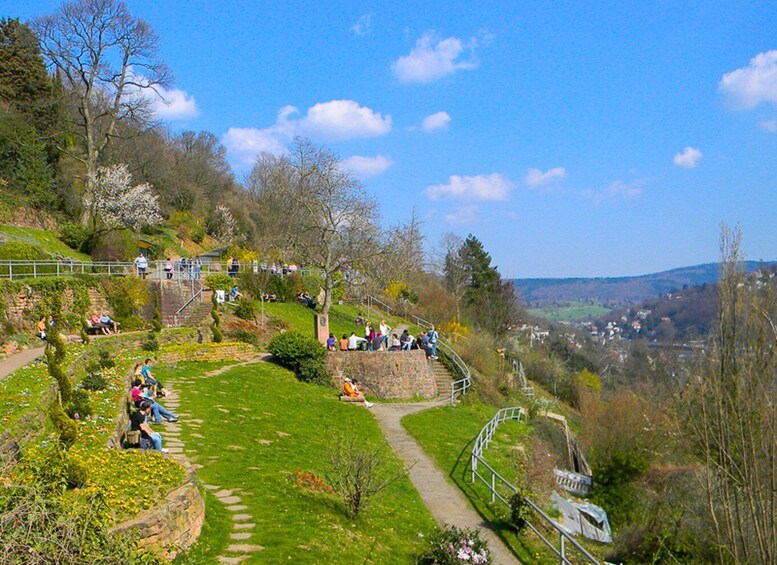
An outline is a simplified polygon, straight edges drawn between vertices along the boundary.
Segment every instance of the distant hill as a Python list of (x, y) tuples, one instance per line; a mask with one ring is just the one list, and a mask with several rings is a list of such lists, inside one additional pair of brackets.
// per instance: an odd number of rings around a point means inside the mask
[[(695, 266), (683, 267), (653, 274), (629, 277), (595, 278), (542, 278), (512, 279), (513, 284), (525, 301), (530, 305), (538, 305), (561, 301), (593, 301), (612, 307), (639, 302), (687, 287), (715, 283), (719, 277), (719, 263), (710, 263)], [(744, 265), (746, 272), (751, 272), (775, 262), (746, 261)]]

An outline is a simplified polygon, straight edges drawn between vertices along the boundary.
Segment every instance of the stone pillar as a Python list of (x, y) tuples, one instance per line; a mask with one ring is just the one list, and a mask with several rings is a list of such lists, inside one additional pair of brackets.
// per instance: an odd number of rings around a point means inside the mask
[(314, 314), (314, 337), (323, 344), (326, 345), (327, 340), (329, 336), (329, 324), (328, 315), (322, 314)]

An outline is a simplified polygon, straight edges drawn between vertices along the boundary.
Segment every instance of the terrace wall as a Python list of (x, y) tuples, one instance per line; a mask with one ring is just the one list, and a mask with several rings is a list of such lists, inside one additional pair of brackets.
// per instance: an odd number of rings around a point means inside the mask
[(409, 351), (345, 351), (327, 352), (326, 365), (336, 386), (341, 390), (345, 377), (355, 378), (359, 379), (359, 388), (367, 394), (386, 399), (411, 399), (415, 397), (432, 398), (437, 396), (437, 389), (433, 371), (424, 351), (417, 350)]

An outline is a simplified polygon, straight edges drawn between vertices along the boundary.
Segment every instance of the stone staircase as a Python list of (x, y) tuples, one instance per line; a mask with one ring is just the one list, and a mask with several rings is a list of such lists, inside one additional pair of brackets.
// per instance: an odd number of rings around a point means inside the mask
[(438, 360), (429, 360), (431, 364), (438, 393), (438, 399), (442, 400), (443, 399), (449, 400), (451, 393), (451, 385), (453, 381), (453, 377), (447, 367), (443, 363)]
[(180, 283), (177, 281), (166, 281), (156, 282), (152, 283), (152, 289), (158, 297), (163, 326), (168, 327), (180, 326), (185, 324), (190, 326), (196, 315), (200, 317), (198, 321), (202, 321), (210, 309), (210, 304), (191, 304), (184, 313), (182, 317), (176, 315), (179, 309), (191, 299), (192, 295), (192, 286), (188, 283)]

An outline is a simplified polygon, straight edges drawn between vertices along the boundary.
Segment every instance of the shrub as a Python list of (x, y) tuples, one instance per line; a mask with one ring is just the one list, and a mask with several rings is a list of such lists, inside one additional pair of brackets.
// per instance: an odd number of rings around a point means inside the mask
[(156, 332), (160, 332), (162, 329), (162, 318), (161, 313), (158, 306), (159, 306), (158, 298), (155, 294), (154, 300), (154, 304), (152, 316), (152, 331)]
[(327, 374), (324, 362), (326, 351), (323, 345), (313, 338), (294, 331), (289, 331), (277, 335), (269, 342), (268, 349), (279, 361), (283, 365), (295, 371), (300, 380), (333, 386)]
[(92, 412), (91, 404), (88, 392), (83, 388), (75, 388), (72, 392), (71, 399), (65, 407), (65, 411), (68, 416), (73, 419), (84, 418), (91, 416)]
[(101, 280), (105, 293), (106, 299), (112, 310), (115, 319), (122, 323), (122, 330), (129, 330), (143, 327), (144, 323), (140, 315), (141, 309), (150, 303), (151, 296), (147, 285), (142, 280), (131, 277), (114, 277)]
[(426, 564), (436, 564), (443, 565), (467, 563), (480, 564), (492, 564), (491, 553), (486, 542), (481, 536), (480, 529), (460, 529), (452, 525), (446, 524), (445, 526), (434, 531), (427, 538), (428, 549), (421, 557), (420, 562)]
[(292, 275), (282, 276), (271, 276), (268, 285), (268, 293), (275, 294), (279, 301), (284, 302), (292, 302), (296, 300), (297, 293), (304, 290), (304, 286), (301, 278), (298, 273)]
[(52, 402), (49, 408), (48, 415), (58, 433), (60, 443), (67, 448), (73, 445), (77, 439), (78, 429), (77, 424), (67, 416), (61, 405), (57, 402)]
[(218, 304), (215, 293), (213, 293), (212, 298), (211, 318), (214, 320), (210, 326), (212, 333), (212, 339), (214, 343), (219, 343), (223, 342), (224, 335), (220, 327), (221, 319), (219, 312)]
[(98, 362), (99, 368), (111, 368), (116, 366), (115, 362), (111, 356), (109, 351), (104, 348), (98, 349)]
[(381, 448), (376, 446), (366, 447), (361, 439), (352, 434), (339, 434), (332, 440), (329, 452), (329, 472), (326, 476), (326, 480), (332, 488), (342, 499), (347, 517), (356, 520), (361, 509), (365, 507), (371, 497), (377, 494), (393, 482), (405, 476), (404, 468), (398, 472), (385, 468), (386, 459)]
[(82, 389), (94, 391), (105, 390), (107, 386), (108, 382), (98, 367), (97, 370), (89, 371), (88, 369), (86, 375), (80, 384)]
[(234, 340), (258, 346), (260, 341), (259, 335), (255, 332), (247, 330), (241, 329), (236, 329), (229, 332), (229, 336)]
[(193, 242), (197, 244), (201, 244), (203, 242), (206, 232), (204, 227), (198, 224), (197, 227), (193, 228), (191, 232), (190, 237)]
[(223, 273), (215, 273), (207, 276), (205, 280), (208, 287), (214, 290), (219, 290), (230, 291), (234, 284), (234, 279), (227, 274)]
[(82, 250), (82, 249), (90, 236), (89, 230), (86, 228), (74, 223), (65, 223), (60, 227), (59, 234), (59, 239), (74, 250)]
[(510, 521), (517, 532), (521, 532), (526, 526), (532, 513), (532, 509), (527, 500), (529, 493), (527, 489), (518, 484), (517, 491), (509, 498), (510, 508)]
[(67, 462), (66, 473), (66, 480), (68, 488), (81, 488), (85, 486), (89, 477), (89, 467), (82, 461), (73, 457), (69, 457)]
[(0, 260), (37, 260), (50, 259), (49, 254), (44, 251), (38, 246), (31, 243), (20, 241), (16, 241), (12, 240), (0, 245)]
[(160, 346), (157, 338), (157, 334), (152, 331), (148, 333), (146, 341), (141, 346), (144, 351), (158, 351)]
[(256, 301), (243, 299), (239, 301), (234, 311), (235, 316), (244, 320), (255, 320), (259, 312), (260, 306)]

